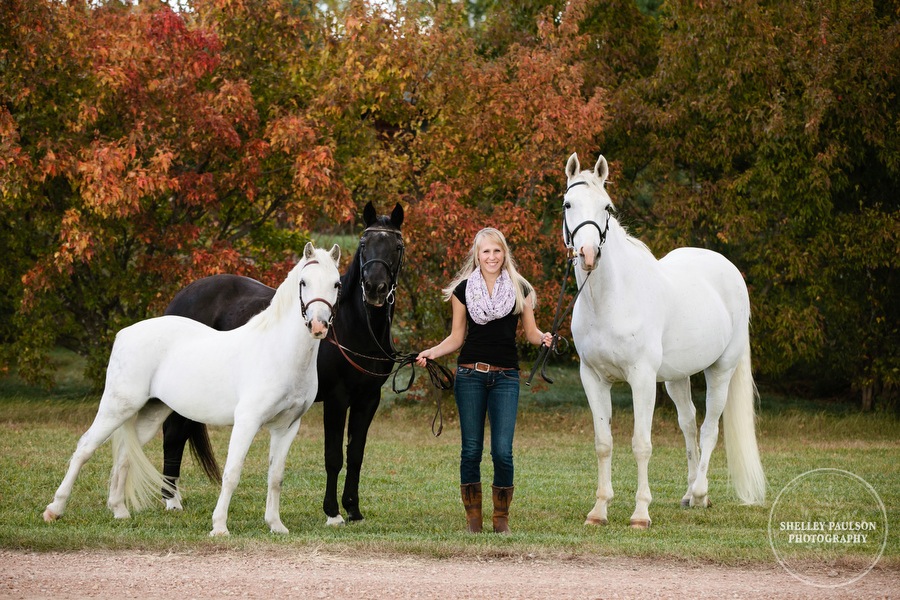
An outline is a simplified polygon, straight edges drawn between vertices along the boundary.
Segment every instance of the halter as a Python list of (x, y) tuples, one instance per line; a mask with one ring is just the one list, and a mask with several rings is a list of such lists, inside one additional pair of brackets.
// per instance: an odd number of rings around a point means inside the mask
[(368, 232), (372, 232), (391, 233), (398, 236), (400, 247), (400, 255), (396, 271), (392, 270), (392, 265), (383, 259), (379, 258), (374, 258), (362, 263), (362, 253), (360, 253), (360, 285), (364, 293), (364, 281), (363, 272), (368, 265), (375, 263), (379, 263), (384, 265), (391, 277), (391, 286), (386, 298), (387, 304), (393, 304), (395, 301), (395, 291), (405, 252), (405, 247), (402, 237), (402, 233), (398, 230), (382, 227), (373, 226), (364, 230), (360, 238), (360, 244), (363, 244), (363, 239)]
[[(574, 256), (576, 250), (574, 246), (574, 235), (583, 227), (587, 225), (594, 226), (598, 231), (600, 238), (600, 245), (601, 249), (606, 240), (609, 229), (609, 221), (611, 214), (607, 208), (607, 219), (605, 229), (602, 229), (598, 223), (592, 220), (583, 221), (575, 227), (575, 229), (570, 231), (564, 214), (563, 220), (564, 230), (564, 240), (567, 247)], [(582, 180), (569, 185), (565, 191), (564, 196), (573, 188), (580, 185), (588, 185), (587, 181)]]
[[(330, 317), (326, 325), (330, 329), (335, 316), (335, 305), (323, 298), (319, 297), (314, 298), (308, 302), (304, 302), (301, 286), (299, 297), (301, 308), (301, 314), (304, 320), (308, 321), (307, 310), (309, 306), (317, 302), (325, 303), (330, 312)], [(318, 260), (313, 259), (304, 264), (300, 272), (308, 266), (315, 264), (319, 264)], [(336, 304), (340, 297), (341, 283), (338, 281), (338, 296), (336, 300)]]

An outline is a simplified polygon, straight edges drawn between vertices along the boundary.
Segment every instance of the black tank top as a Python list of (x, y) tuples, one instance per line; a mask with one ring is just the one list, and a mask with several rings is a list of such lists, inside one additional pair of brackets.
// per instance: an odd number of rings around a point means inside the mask
[[(495, 366), (511, 369), (519, 369), (516, 341), (516, 337), (519, 315), (515, 314), (512, 309), (506, 316), (488, 322), (482, 325), (474, 322), (467, 308), (466, 312), (467, 324), (467, 333), (458, 358), (458, 364), (468, 364), (478, 362), (483, 362)], [(453, 295), (466, 307), (466, 296), (467, 280), (462, 280), (455, 289)]]

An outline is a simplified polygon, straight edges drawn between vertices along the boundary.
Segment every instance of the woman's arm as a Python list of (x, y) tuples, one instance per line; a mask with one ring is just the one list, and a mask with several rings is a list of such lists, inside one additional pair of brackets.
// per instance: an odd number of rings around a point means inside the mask
[(526, 339), (532, 344), (550, 346), (552, 339), (552, 335), (548, 332), (541, 332), (537, 327), (534, 314), (532, 294), (530, 294), (526, 299), (524, 308), (522, 314), (522, 322)]
[(437, 345), (421, 352), (416, 359), (416, 363), (423, 368), (426, 364), (426, 359), (435, 359), (457, 351), (461, 348), (465, 339), (466, 325), (466, 308), (459, 299), (454, 296), (451, 297), (452, 317), (451, 333), (441, 342)]

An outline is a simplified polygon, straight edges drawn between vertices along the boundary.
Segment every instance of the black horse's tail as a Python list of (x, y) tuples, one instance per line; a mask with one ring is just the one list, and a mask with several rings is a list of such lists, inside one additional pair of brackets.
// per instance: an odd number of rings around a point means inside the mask
[(220, 484), (222, 480), (221, 471), (219, 466), (215, 458), (208, 433), (208, 429), (205, 424), (193, 421), (190, 421), (188, 441), (189, 439), (192, 454), (194, 458), (202, 467), (205, 473), (210, 480)]

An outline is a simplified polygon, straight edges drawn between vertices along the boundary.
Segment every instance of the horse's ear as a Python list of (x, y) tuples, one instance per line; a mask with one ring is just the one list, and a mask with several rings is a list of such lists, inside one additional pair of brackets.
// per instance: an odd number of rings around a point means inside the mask
[(334, 244), (330, 252), (330, 255), (334, 261), (336, 265), (339, 265), (340, 258), (341, 254), (341, 250), (338, 244)]
[(400, 203), (397, 203), (391, 214), (391, 222), (399, 229), (403, 223), (404, 215), (404, 211)]
[(600, 155), (594, 169), (594, 173), (601, 181), (601, 183), (605, 183), (608, 176), (609, 171), (608, 164), (604, 156)]
[(576, 153), (572, 153), (567, 162), (565, 171), (568, 179), (570, 180), (576, 175), (580, 172), (580, 164)]
[(312, 242), (307, 242), (304, 248), (304, 252), (303, 256), (305, 260), (309, 260), (313, 257), (315, 252), (315, 248)]
[(377, 218), (377, 214), (373, 204), (370, 200), (364, 208), (363, 212), (363, 216), (364, 222), (366, 227), (370, 227), (375, 223)]

